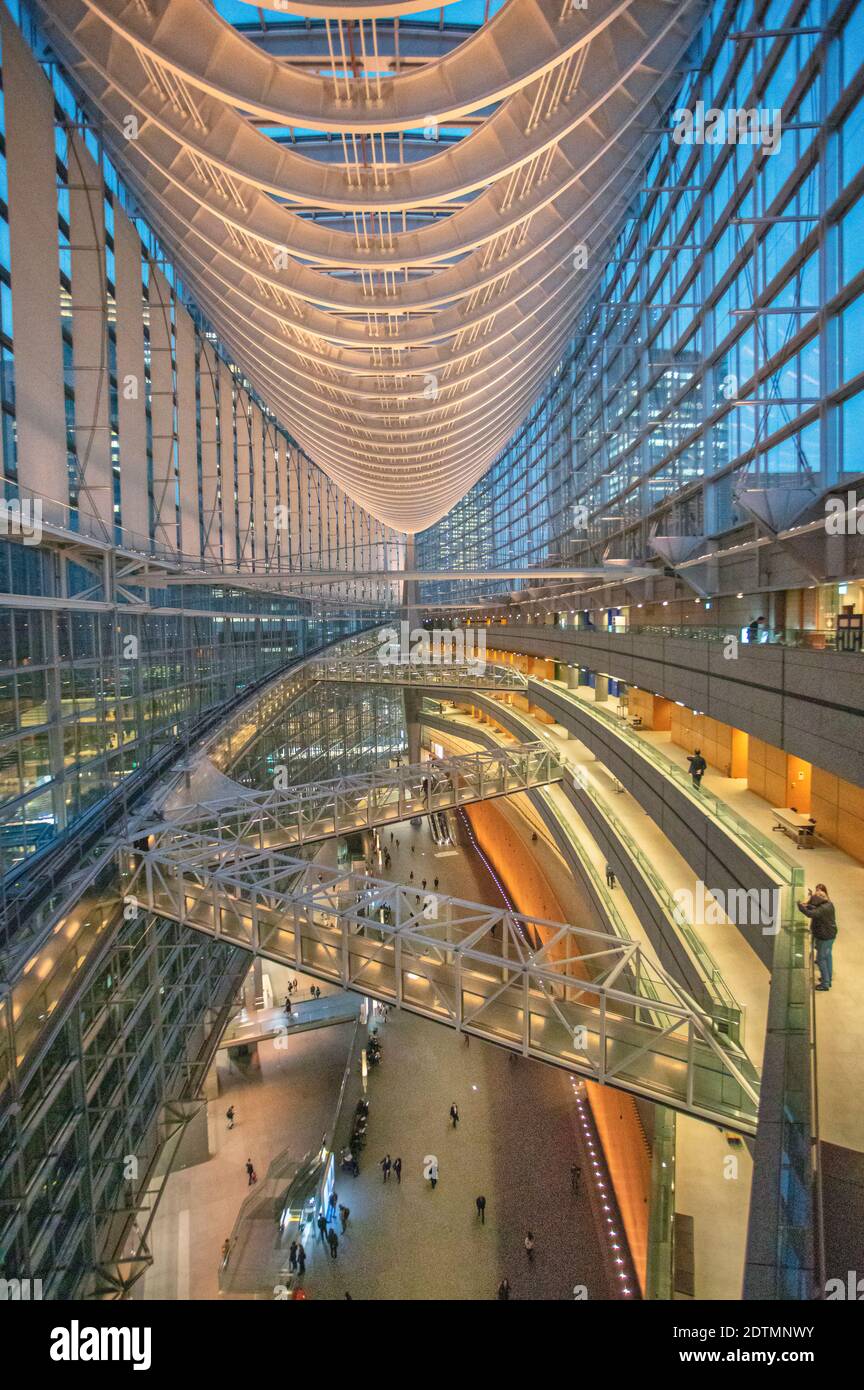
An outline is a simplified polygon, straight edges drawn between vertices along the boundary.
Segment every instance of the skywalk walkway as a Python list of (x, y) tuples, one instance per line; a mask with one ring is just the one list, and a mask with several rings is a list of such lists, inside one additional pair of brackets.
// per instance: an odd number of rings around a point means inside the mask
[(309, 664), (309, 673), (313, 680), (347, 683), (443, 687), (449, 689), (528, 692), (528, 681), (524, 674), (509, 666), (479, 660), (475, 664), (444, 659), (439, 663), (411, 661), (406, 652), (406, 661), (382, 661), (372, 654), (327, 656)]
[(240, 842), (260, 848), (294, 847), (334, 836), (339, 836), (494, 797), (506, 796), (561, 780), (563, 768), (558, 754), (540, 741), (358, 774), (311, 784), (253, 792), (236, 783), (231, 794), (222, 791), (212, 799), (173, 806), (164, 813), (165, 820), (140, 832), (158, 834), (167, 829), (196, 831), (226, 843)]
[(757, 1071), (739, 1046), (715, 1035), (711, 1019), (668, 974), (651, 963), (636, 942), (593, 930), (543, 920), (304, 861), (276, 851), (223, 843), (198, 832), (176, 829), (146, 852), (123, 856), (124, 893), (154, 913), (268, 958), (513, 1050), (749, 1134), (755, 1133), (758, 1098)]

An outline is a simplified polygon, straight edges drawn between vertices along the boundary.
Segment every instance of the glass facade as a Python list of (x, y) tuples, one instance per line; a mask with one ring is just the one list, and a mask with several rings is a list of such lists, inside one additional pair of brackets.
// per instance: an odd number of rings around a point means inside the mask
[[(744, 476), (753, 487), (810, 481), (818, 491), (864, 471), (859, 442), (864, 406), (862, 275), (864, 15), (860, 7), (817, 3), (802, 7), (714, 3), (695, 46), (692, 66), (673, 108), (780, 111), (781, 139), (771, 155), (754, 143), (678, 143), (673, 113), (667, 113), (662, 136), (620, 229), (614, 255), (602, 268), (565, 354), (524, 424), (489, 470), (447, 517), (417, 538), (418, 564), (427, 568), (598, 563), (603, 557), (637, 559), (650, 555), (651, 533), (717, 536), (747, 521), (734, 498)], [(430, 603), (493, 592), (496, 587), (435, 584), (422, 590)], [(584, 275), (595, 274), (589, 250)]]

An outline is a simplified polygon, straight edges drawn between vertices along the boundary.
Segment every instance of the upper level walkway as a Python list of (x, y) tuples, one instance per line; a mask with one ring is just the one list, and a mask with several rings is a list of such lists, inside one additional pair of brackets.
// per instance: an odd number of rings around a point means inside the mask
[(194, 784), (214, 794), (187, 804), (173, 804), (164, 821), (140, 832), (158, 834), (167, 828), (194, 831), (224, 842), (240, 842), (263, 849), (294, 846), (403, 821), (409, 818), (489, 798), (509, 795), (561, 779), (562, 768), (556, 751), (537, 741), (506, 748), (485, 750), (460, 756), (377, 770), (301, 786), (252, 791), (215, 772), (215, 783), (203, 774)]
[(290, 1016), (279, 1006), (263, 1009), (241, 1009), (229, 1022), (218, 1044), (219, 1050), (250, 1046), (269, 1039), (276, 1039), (277, 1048), (281, 1045), (280, 1040), (297, 1033), (314, 1029), (333, 1026), (356, 1019), (361, 1004), (358, 996), (336, 991), (323, 994), (320, 999), (310, 998), (294, 1005)]
[(537, 623), (483, 627), (491, 662), (496, 651), (517, 653), (516, 670), (532, 657), (598, 673), (681, 703), (799, 757), (828, 772), (864, 786), (864, 655), (860, 652), (742, 641), (740, 629), (721, 634), (723, 641), (700, 630), (612, 632), (546, 625)]
[(755, 1133), (759, 1081), (752, 1063), (734, 1042), (716, 1037), (711, 1020), (668, 974), (650, 963), (638, 944), (607, 933), (537, 919), (294, 858), (276, 851), (230, 847), (197, 833), (173, 830), (162, 843), (124, 863), (125, 894), (157, 913), (266, 957), (536, 1058), (747, 1133)]
[[(768, 803), (749, 789), (745, 778), (730, 778), (709, 767), (699, 792), (692, 792), (693, 802), (715, 811), (730, 837), (737, 837), (764, 855), (790, 885), (786, 893), (791, 901), (817, 882), (825, 882), (837, 910), (839, 933), (834, 948), (834, 975), (832, 991), (818, 995), (816, 1040), (819, 1078), (820, 1139), (864, 1153), (864, 1111), (859, 1103), (864, 1051), (864, 1017), (860, 1005), (859, 982), (864, 976), (864, 866), (836, 846), (824, 843), (812, 849), (800, 849), (774, 832), (776, 820)], [(531, 679), (536, 695), (543, 686), (555, 692), (558, 702), (576, 703), (588, 715), (599, 720), (640, 751), (656, 772), (687, 789), (687, 751), (672, 742), (670, 733), (631, 728), (617, 710), (616, 700), (596, 701), (591, 687), (567, 688), (561, 681)], [(700, 927), (732, 988), (748, 1009), (752, 1022), (764, 1017), (763, 991), (754, 974), (754, 962), (740, 952), (735, 936), (719, 920), (713, 927)], [(614, 805), (660, 868), (669, 861), (670, 845), (663, 849), (665, 837), (652, 820), (632, 805), (630, 797), (621, 797)], [(614, 780), (599, 767), (596, 775), (614, 789)], [(681, 878), (681, 886), (687, 886), (693, 875)], [(755, 1033), (748, 1028), (748, 1041), (752, 1045)]]
[(445, 652), (440, 662), (415, 660), (409, 651), (405, 651), (403, 661), (380, 660), (370, 654), (328, 656), (311, 663), (310, 672), (313, 679), (324, 681), (426, 687), (526, 691), (527, 678), (516, 669), (485, 662), (479, 654), (475, 662), (450, 660)]

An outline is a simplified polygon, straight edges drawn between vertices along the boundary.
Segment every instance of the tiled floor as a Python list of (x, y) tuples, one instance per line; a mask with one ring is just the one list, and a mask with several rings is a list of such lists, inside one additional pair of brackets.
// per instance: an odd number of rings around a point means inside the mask
[[(339, 1176), (340, 1200), (351, 1208), (351, 1217), (335, 1263), (320, 1245), (310, 1250), (305, 1287), (310, 1297), (343, 1299), (346, 1289), (356, 1298), (492, 1300), (501, 1277), (509, 1277), (515, 1298), (572, 1298), (574, 1285), (584, 1284), (589, 1298), (609, 1298), (612, 1285), (608, 1251), (602, 1253), (596, 1232), (597, 1196), (587, 1185), (577, 1199), (569, 1193), (571, 1162), (590, 1170), (577, 1133), (572, 1087), (565, 1072), (519, 1058), (473, 1039), (469, 1045), (448, 1029), (396, 1011), (384, 1028), (384, 1062), (370, 1076), (370, 1141), (359, 1179)], [(278, 1053), (270, 1041), (259, 1045), (260, 1071), (227, 1074), (224, 1052), (219, 1054), (223, 1090), (210, 1105), (211, 1160), (170, 1176), (153, 1231), (155, 1264), (137, 1287), (139, 1298), (216, 1298), (219, 1250), (248, 1191), (243, 1164), (250, 1153), (261, 1177), (271, 1159), (288, 1146), (300, 1156), (318, 1140), (330, 1116), (345, 1059), (349, 1027), (342, 1025), (291, 1037)], [(425, 820), (421, 827), (400, 826), (383, 837), (393, 859), (388, 875), (403, 881), (439, 878), (441, 891), (494, 905), (502, 901), (495, 881), (478, 857), (435, 845)], [(377, 1162), (386, 1150), (403, 1157), (403, 1182), (383, 1184)], [(434, 1193), (421, 1176), (421, 1160), (431, 1151), (439, 1157), (441, 1179)], [(529, 1226), (536, 1237), (536, 1260), (530, 1268), (521, 1243)], [(482, 1192), (488, 1200), (485, 1227), (477, 1221), (475, 1198)], [(448, 1110), (455, 1098), (463, 1118), (456, 1132), (449, 1127)], [(237, 1110), (236, 1128), (228, 1133), (223, 1113), (232, 1102)], [(329, 863), (335, 856), (335, 844), (326, 841), (319, 857)]]
[[(536, 1062), (515, 1058), (475, 1039), (469, 1044), (447, 1029), (395, 1010), (383, 1030), (383, 1061), (370, 1078), (369, 1140), (359, 1178), (339, 1177), (338, 1196), (352, 1211), (336, 1260), (316, 1241), (304, 1284), (309, 1297), (402, 1300), (492, 1300), (502, 1276), (509, 1278), (514, 1299), (569, 1299), (576, 1284), (586, 1285), (588, 1299), (609, 1298), (609, 1267), (600, 1250), (589, 1188), (574, 1198), (570, 1192), (569, 1167), (574, 1160), (590, 1171), (577, 1134), (572, 1090), (567, 1074)], [(401, 1186), (392, 1175), (385, 1185), (378, 1163), (385, 1152), (404, 1161)], [(434, 1191), (422, 1175), (422, 1161), (430, 1153), (439, 1159), (439, 1181)], [(529, 1227), (537, 1240), (535, 1262), (529, 1266), (522, 1243)], [(481, 1194), (487, 1198), (485, 1226), (478, 1221), (474, 1199)], [(455, 1099), (462, 1119), (454, 1131), (449, 1120), (449, 1107)]]

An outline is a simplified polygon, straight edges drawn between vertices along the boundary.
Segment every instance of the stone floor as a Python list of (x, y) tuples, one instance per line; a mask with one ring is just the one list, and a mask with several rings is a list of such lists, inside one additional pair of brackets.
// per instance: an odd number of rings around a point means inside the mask
[[(508, 1277), (515, 1299), (569, 1299), (576, 1284), (585, 1285), (589, 1300), (610, 1298), (609, 1251), (601, 1251), (592, 1193), (588, 1184), (576, 1198), (570, 1193), (570, 1164), (576, 1161), (587, 1175), (590, 1167), (577, 1132), (575, 1102), (568, 1074), (538, 1062), (510, 1058), (506, 1052), (473, 1039), (469, 1046), (451, 1030), (395, 1010), (382, 1028), (383, 1062), (370, 1076), (369, 1138), (358, 1179), (339, 1175), (338, 1197), (352, 1212), (335, 1261), (317, 1240), (310, 1255), (304, 1289), (312, 1298), (412, 1300), (493, 1300), (500, 1279)], [(402, 1185), (392, 1175), (385, 1185), (378, 1161), (387, 1153), (403, 1159)], [(422, 1175), (423, 1158), (430, 1153), (439, 1159), (439, 1181), (434, 1191)], [(534, 1264), (529, 1266), (522, 1242), (529, 1228), (537, 1240)], [(485, 1226), (478, 1222), (475, 1200), (481, 1193), (487, 1200)], [(451, 1126), (448, 1109), (455, 1100), (461, 1116), (457, 1129)]]
[[(573, 1088), (567, 1072), (520, 1058), (475, 1039), (469, 1044), (445, 1027), (395, 1010), (383, 1028), (384, 1061), (370, 1076), (369, 1140), (359, 1178), (339, 1177), (339, 1197), (352, 1211), (335, 1263), (319, 1243), (309, 1248), (305, 1288), (310, 1298), (343, 1299), (347, 1290), (354, 1298), (492, 1300), (502, 1277), (509, 1278), (515, 1299), (570, 1299), (575, 1285), (584, 1285), (588, 1298), (609, 1299), (614, 1284), (613, 1251), (601, 1248), (599, 1194), (587, 1183), (577, 1198), (570, 1193), (570, 1163), (591, 1171), (578, 1133)], [(137, 1287), (138, 1297), (182, 1299), (217, 1298), (219, 1251), (248, 1192), (243, 1164), (250, 1155), (261, 1177), (271, 1159), (287, 1148), (299, 1156), (317, 1141), (329, 1121), (347, 1053), (350, 1024), (288, 1037), (280, 1050), (269, 1040), (258, 1045), (260, 1067), (228, 1067), (225, 1053), (219, 1053), (219, 1096), (209, 1103), (210, 1160), (170, 1175), (153, 1231), (154, 1265)], [(455, 845), (437, 847), (425, 820), (420, 828), (404, 824), (381, 836), (393, 858), (386, 876), (403, 881), (439, 878), (440, 891), (496, 906), (503, 901), (496, 879), (476, 853), (463, 853), (464, 831), (454, 816)], [(384, 1183), (377, 1163), (386, 1150), (403, 1158), (403, 1184)], [(438, 1155), (440, 1179), (434, 1192), (421, 1174), (425, 1154)], [(522, 1243), (529, 1227), (537, 1240), (534, 1264), (529, 1267)], [(487, 1196), (486, 1226), (478, 1222), (474, 1198)], [(236, 1128), (227, 1132), (223, 1114), (231, 1102), (236, 1106)], [(447, 1112), (455, 1099), (463, 1119), (454, 1132)], [(320, 861), (335, 862), (335, 843), (323, 843)]]

